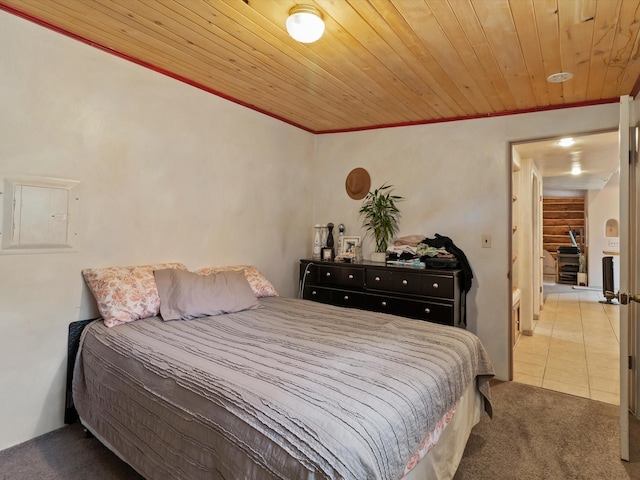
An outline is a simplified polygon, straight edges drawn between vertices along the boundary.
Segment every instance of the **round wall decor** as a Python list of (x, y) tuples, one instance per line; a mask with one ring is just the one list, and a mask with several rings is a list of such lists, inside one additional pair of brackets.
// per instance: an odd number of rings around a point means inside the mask
[(348, 196), (353, 199), (358, 200), (363, 199), (369, 191), (371, 183), (371, 181), (368, 171), (359, 167), (354, 169), (348, 174), (345, 182), (345, 186)]

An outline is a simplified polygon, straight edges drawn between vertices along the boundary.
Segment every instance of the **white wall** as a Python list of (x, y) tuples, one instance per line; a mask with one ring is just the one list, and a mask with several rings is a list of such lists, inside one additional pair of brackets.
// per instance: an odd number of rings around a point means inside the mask
[[(614, 219), (619, 221), (620, 216), (619, 187), (619, 173), (615, 172), (605, 186), (600, 190), (591, 190), (587, 192), (586, 199), (588, 211), (588, 236), (589, 240), (588, 261), (588, 283), (590, 287), (599, 288), (603, 287), (602, 274), (602, 259), (605, 251), (619, 251), (619, 247), (611, 247), (608, 243), (609, 238), (605, 237), (605, 226), (608, 219)], [(614, 272), (614, 280), (615, 292), (620, 288), (619, 275), (619, 256), (607, 254), (607, 256), (613, 256)]]
[[(364, 235), (357, 213), (362, 202), (349, 199), (344, 190), (344, 180), (353, 167), (365, 167), (371, 175), (373, 189), (387, 181), (396, 186), (395, 193), (407, 198), (401, 205), (400, 235), (421, 234), (431, 237), (436, 233), (448, 236), (464, 251), (473, 268), (475, 276), (468, 298), (468, 329), (478, 334), (494, 362), (498, 378), (505, 380), (509, 374), (509, 349), (508, 326), (511, 310), (510, 258), (511, 173), (510, 142), (521, 141), (614, 128), (618, 125), (619, 104), (604, 105), (500, 117), (368, 131), (318, 136), (314, 173), (314, 221), (345, 223), (348, 235)], [(481, 236), (484, 232), (492, 235), (492, 249), (481, 248)], [(372, 249), (369, 241), (364, 248), (364, 257), (368, 258)]]
[(0, 450), (62, 426), (68, 323), (97, 315), (80, 273), (82, 268), (173, 261), (184, 262), (189, 268), (240, 263), (255, 263), (284, 295), (297, 294), (297, 260), (309, 254), (311, 231), (311, 163), (315, 140), (311, 134), (60, 35), (0, 11), (0, 108), (0, 177), (18, 174), (69, 178), (80, 180), (80, 236), (78, 253), (31, 255), (0, 255)]

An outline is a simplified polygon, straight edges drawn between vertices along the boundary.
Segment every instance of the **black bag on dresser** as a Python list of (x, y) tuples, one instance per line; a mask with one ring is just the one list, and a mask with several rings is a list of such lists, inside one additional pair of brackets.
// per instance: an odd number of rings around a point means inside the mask
[(426, 268), (443, 269), (455, 269), (459, 268), (460, 263), (457, 258), (449, 258), (435, 257), (424, 256), (419, 259), (425, 264)]
[(426, 238), (419, 242), (434, 248), (444, 248), (456, 258), (445, 258), (422, 256), (419, 261), (424, 262), (428, 268), (461, 268), (463, 271), (462, 282), (463, 290), (466, 294), (470, 289), (472, 284), (473, 274), (471, 267), (463, 251), (456, 246), (450, 238), (436, 233), (434, 239)]
[(472, 284), (473, 274), (471, 267), (464, 252), (454, 244), (452, 240), (448, 237), (442, 236), (436, 233), (434, 239), (426, 238), (420, 242), (434, 248), (443, 248), (456, 257), (452, 259), (424, 256), (420, 258), (420, 261), (425, 263), (425, 267), (438, 268), (446, 268), (448, 267), (436, 266), (431, 263), (434, 262), (446, 260), (455, 262), (455, 266), (449, 268), (462, 268), (462, 274), (461, 278), (462, 292), (461, 297), (462, 305), (462, 322), (466, 327), (466, 295), (470, 289)]

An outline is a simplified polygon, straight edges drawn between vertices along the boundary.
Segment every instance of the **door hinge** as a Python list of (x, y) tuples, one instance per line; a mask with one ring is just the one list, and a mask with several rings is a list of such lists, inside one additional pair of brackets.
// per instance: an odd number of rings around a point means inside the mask
[(628, 368), (629, 370), (633, 369), (633, 358), (632, 356), (628, 356)]

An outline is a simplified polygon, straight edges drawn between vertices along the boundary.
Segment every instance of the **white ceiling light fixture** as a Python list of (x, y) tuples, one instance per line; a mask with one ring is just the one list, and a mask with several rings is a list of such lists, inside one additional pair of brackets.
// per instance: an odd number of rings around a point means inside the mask
[(559, 140), (558, 145), (563, 147), (567, 147), (571, 146), (575, 144), (575, 140), (574, 139), (570, 137), (566, 137)]
[(574, 175), (580, 175), (582, 171), (581, 172), (581, 167), (579, 163), (575, 163), (572, 165), (571, 174)]
[(550, 83), (560, 83), (565, 82), (573, 78), (573, 74), (569, 72), (560, 72), (549, 75), (546, 80)]
[(289, 15), (286, 21), (286, 27), (289, 34), (293, 39), (302, 43), (313, 43), (322, 37), (325, 27), (321, 12), (315, 7), (307, 5), (296, 5), (289, 11)]

